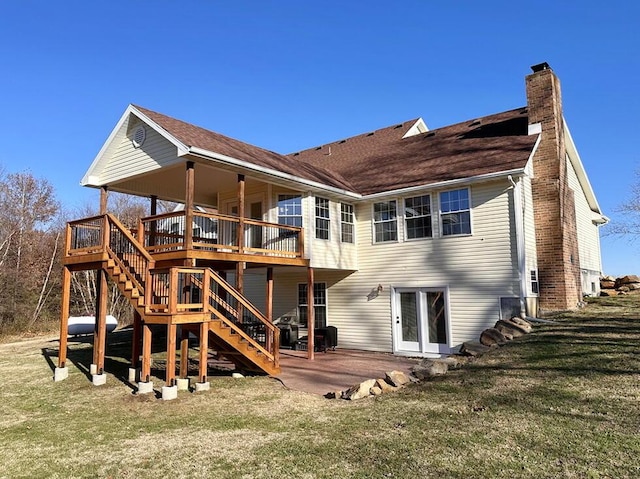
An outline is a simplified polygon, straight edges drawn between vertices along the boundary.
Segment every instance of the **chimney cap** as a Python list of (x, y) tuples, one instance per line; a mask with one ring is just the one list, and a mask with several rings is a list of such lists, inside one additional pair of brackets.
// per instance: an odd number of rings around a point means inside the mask
[(545, 70), (549, 70), (551, 69), (548, 63), (546, 62), (545, 62), (531, 66), (531, 68), (534, 73), (539, 72)]

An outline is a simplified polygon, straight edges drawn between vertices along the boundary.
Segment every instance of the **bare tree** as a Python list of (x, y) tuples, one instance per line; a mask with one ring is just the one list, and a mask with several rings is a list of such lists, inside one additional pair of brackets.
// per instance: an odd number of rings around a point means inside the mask
[(612, 221), (606, 226), (605, 235), (613, 235), (627, 238), (632, 241), (637, 241), (640, 237), (640, 169), (635, 174), (635, 182), (632, 186), (630, 197), (615, 210), (623, 217), (621, 219)]

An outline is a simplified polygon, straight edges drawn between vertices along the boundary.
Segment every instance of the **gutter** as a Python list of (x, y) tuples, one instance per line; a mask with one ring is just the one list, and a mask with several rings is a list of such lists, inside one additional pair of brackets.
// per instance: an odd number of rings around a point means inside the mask
[(508, 178), (513, 188), (514, 211), (515, 221), (516, 247), (520, 287), (520, 299), (521, 315), (525, 316), (526, 312), (525, 298), (527, 291), (527, 282), (525, 258), (524, 227), (522, 203), (522, 183), (519, 177), (516, 183), (510, 174)]

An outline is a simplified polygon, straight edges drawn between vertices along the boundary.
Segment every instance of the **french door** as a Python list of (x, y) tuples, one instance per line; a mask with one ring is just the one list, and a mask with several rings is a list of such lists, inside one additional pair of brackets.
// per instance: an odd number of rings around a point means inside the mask
[(435, 288), (395, 288), (393, 295), (393, 309), (394, 351), (402, 353), (414, 353), (418, 355), (429, 354), (445, 354), (450, 352), (449, 343), (449, 324), (447, 310), (446, 290)]

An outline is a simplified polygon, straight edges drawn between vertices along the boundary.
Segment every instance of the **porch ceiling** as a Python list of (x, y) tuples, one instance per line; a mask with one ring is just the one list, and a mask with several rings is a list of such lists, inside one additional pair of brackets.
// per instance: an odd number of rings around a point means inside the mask
[[(109, 184), (109, 190), (145, 197), (156, 196), (160, 199), (183, 203), (185, 202), (186, 179), (184, 163), (174, 166), (158, 169), (148, 173)], [(197, 205), (213, 207), (217, 207), (218, 193), (232, 191), (237, 187), (237, 173), (222, 169), (209, 166), (198, 162), (195, 166), (195, 188), (194, 201)], [(246, 178), (246, 186), (249, 188), (259, 183), (257, 179)]]

